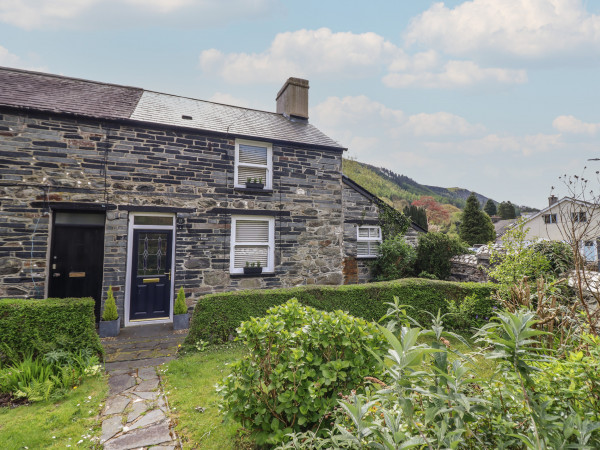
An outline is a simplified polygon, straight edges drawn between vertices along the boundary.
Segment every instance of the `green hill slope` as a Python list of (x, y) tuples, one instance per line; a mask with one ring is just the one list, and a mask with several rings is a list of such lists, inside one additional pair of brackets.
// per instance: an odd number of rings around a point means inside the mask
[[(389, 170), (362, 163), (353, 160), (343, 159), (343, 170), (344, 174), (371, 192), (397, 208), (400, 209), (423, 196), (430, 196), (440, 203), (452, 205), (462, 209), (471, 191), (461, 188), (445, 188), (420, 184), (406, 176), (397, 174)], [(475, 193), (481, 205), (485, 204), (488, 198), (480, 194)]]

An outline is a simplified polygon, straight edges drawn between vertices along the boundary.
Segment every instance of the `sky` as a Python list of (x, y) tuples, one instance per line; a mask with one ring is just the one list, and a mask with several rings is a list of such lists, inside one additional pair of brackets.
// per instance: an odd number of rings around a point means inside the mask
[(275, 111), (275, 95), (289, 76), (309, 79), (310, 122), (349, 149), (346, 156), (403, 174), (423, 184), (471, 189), (496, 200), (543, 208), (554, 185), (561, 195), (559, 176), (600, 171), (600, 161), (586, 161), (600, 156), (600, 0), (539, 0), (403, 1), (303, 0), (0, 0), (0, 65), (131, 86), (173, 94), (270, 111)]

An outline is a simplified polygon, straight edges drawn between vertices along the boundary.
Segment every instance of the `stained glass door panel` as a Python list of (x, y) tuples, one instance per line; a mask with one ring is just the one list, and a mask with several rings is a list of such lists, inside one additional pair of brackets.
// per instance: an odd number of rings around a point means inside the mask
[(169, 317), (170, 309), (172, 261), (172, 231), (158, 230), (134, 230), (133, 237), (132, 276), (132, 284), (130, 300), (130, 320), (145, 320)]

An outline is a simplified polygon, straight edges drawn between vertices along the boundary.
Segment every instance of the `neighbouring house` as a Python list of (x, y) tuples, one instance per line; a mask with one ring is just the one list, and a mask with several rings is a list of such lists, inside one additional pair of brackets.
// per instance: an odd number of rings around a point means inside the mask
[(549, 199), (549, 206), (529, 217), (524, 221), (524, 225), (527, 230), (526, 239), (539, 239), (571, 243), (580, 242), (580, 250), (588, 263), (598, 266), (598, 240), (600, 236), (600, 210), (598, 205), (568, 197), (560, 199), (553, 195)]
[(369, 278), (366, 261), (374, 257), (382, 237), (377, 215), (382, 202), (342, 175), (342, 155), (345, 149), (308, 122), (308, 81), (290, 77), (276, 96), (276, 113), (214, 103), (135, 88), (9, 68), (0, 68), (0, 297), (94, 297), (98, 318), (109, 286), (113, 288), (123, 326), (172, 321), (173, 294), (183, 285), (191, 305), (202, 294), (236, 289), (285, 287), (308, 284), (336, 284), (363, 282)]

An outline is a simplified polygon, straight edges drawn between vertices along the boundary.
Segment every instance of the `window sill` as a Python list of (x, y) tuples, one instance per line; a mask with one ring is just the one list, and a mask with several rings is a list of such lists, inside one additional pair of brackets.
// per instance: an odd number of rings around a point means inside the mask
[(273, 193), (273, 189), (259, 189), (240, 187), (234, 187), (234, 190), (239, 192), (246, 193), (262, 194), (266, 195), (270, 195)]
[(230, 278), (246, 278), (267, 277), (272, 277), (276, 275), (274, 272), (263, 272), (259, 274), (254, 274), (234, 273), (230, 273)]
[(359, 255), (355, 256), (355, 259), (375, 259), (379, 256), (370, 256)]

